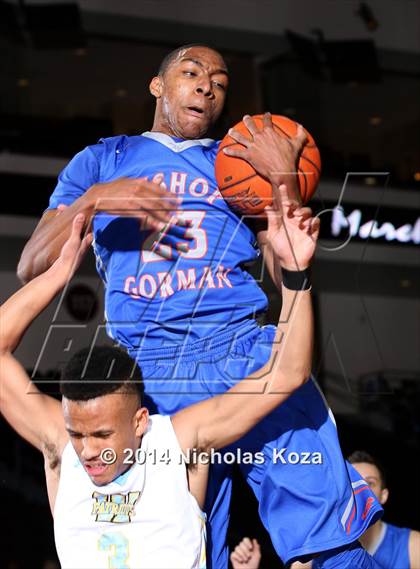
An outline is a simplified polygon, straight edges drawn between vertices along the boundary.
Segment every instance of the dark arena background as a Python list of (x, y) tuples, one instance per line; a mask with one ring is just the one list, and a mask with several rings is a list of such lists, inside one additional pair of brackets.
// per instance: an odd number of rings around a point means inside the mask
[[(312, 133), (320, 149), (323, 169), (320, 185), (310, 205), (322, 220), (322, 238), (312, 270), (317, 332), (314, 371), (337, 420), (344, 455), (361, 448), (380, 458), (387, 472), (390, 498), (385, 508), (385, 519), (396, 525), (419, 529), (419, 487), (420, 369), (420, 4), (414, 0), (370, 0), (366, 3), (299, 0), (146, 0), (141, 2), (98, 0), (34, 2), (0, 2), (0, 161), (1, 207), (0, 226), (1, 268), (0, 293), (2, 302), (20, 287), (15, 271), (23, 247), (46, 207), (58, 174), (75, 152), (105, 136), (140, 133), (151, 128), (154, 104), (147, 87), (165, 53), (180, 45), (197, 42), (210, 44), (223, 53), (231, 74), (227, 106), (212, 136), (221, 138), (243, 115), (270, 111), (299, 121)], [(9, 569), (49, 569), (58, 568), (41, 456), (18, 437), (1, 418), (0, 478), (3, 530), (2, 567)], [(92, 334), (103, 321), (103, 289), (95, 270), (93, 254), (89, 254), (69, 287), (57, 321), (77, 328), (80, 347), (90, 342)], [(282, 567), (258, 518), (256, 502), (240, 475), (236, 474), (229, 533), (231, 548), (244, 536), (256, 537), (263, 547), (262, 568)], [(35, 321), (16, 354), (28, 372), (35, 369), (44, 389), (54, 393), (57, 372), (40, 353), (57, 304), (53, 305)], [(259, 265), (252, 268), (272, 303), (265, 321), (273, 323), (280, 310), (273, 285)], [(63, 351), (60, 338), (49, 350)]]

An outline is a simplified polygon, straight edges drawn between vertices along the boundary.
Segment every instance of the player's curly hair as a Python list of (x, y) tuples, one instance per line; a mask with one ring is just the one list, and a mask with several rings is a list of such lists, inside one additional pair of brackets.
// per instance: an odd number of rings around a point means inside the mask
[(213, 47), (209, 45), (202, 43), (192, 43), (190, 44), (183, 45), (170, 52), (165, 56), (160, 65), (158, 71), (159, 76), (163, 77), (167, 70), (170, 66), (177, 58), (182, 51), (195, 47), (203, 47), (207, 49), (211, 50), (221, 55), (219, 51)]
[(355, 450), (347, 459), (351, 464), (360, 463), (365, 463), (374, 465), (378, 470), (380, 475), (382, 488), (386, 488), (386, 476), (384, 468), (380, 461), (371, 455), (367, 452), (363, 450)]
[(125, 352), (118, 348), (106, 346), (99, 346), (92, 349), (85, 348), (77, 352), (69, 361), (62, 372), (60, 382), (60, 391), (63, 397), (75, 401), (85, 401), (116, 392), (119, 392), (138, 395), (140, 404), (142, 403), (144, 390), (141, 371), (134, 360)]

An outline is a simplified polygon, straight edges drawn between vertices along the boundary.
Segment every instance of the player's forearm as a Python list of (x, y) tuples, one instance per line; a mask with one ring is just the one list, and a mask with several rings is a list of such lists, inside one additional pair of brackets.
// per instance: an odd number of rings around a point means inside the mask
[[(290, 384), (298, 386), (306, 380), (310, 374), (312, 365), (314, 326), (311, 290), (297, 291), (291, 290), (282, 285), (282, 308), (276, 334), (276, 342), (273, 347), (271, 359), (273, 363), (273, 369), (270, 375), (271, 386), (281, 388), (282, 379), (278, 376), (277, 371), (282, 375), (290, 379)], [(278, 357), (278, 364), (275, 363), (274, 359)]]
[(282, 289), (281, 266), (279, 261), (275, 255), (272, 248), (269, 243), (265, 243), (263, 251), (263, 256), (264, 262), (270, 276), (278, 291), (281, 293)]
[(73, 218), (79, 213), (84, 213), (87, 226), (94, 214), (94, 209), (97, 198), (94, 185), (86, 193), (65, 209), (54, 217), (45, 221), (41, 221), (23, 250), (17, 269), (18, 277), (23, 284), (27, 283), (47, 270), (55, 261), (58, 257), (63, 245), (70, 235)]
[(12, 352), (17, 346), (25, 330), (50, 302), (65, 284), (65, 280), (59, 266), (56, 264), (46, 272), (37, 277), (18, 291), (0, 307), (0, 319), (1, 323), (0, 336), (0, 352)]
[(241, 438), (261, 420), (287, 399), (291, 394), (305, 383), (311, 373), (313, 337), (313, 321), (311, 295), (310, 291), (292, 291), (283, 287), (283, 304), (275, 340), (270, 358), (265, 366), (233, 387), (225, 394), (215, 397), (201, 405), (207, 405), (209, 409), (202, 409), (201, 418), (204, 413), (212, 420), (208, 423), (200, 421), (202, 427), (198, 435), (199, 445), (210, 448), (220, 448), (232, 443)]
[(289, 198), (301, 202), (301, 198), (299, 190), (298, 179), (296, 169), (292, 167), (286, 171), (283, 170), (274, 166), (272, 171), (270, 172), (269, 179), (272, 185), (273, 196), (278, 190), (279, 186), (283, 184), (286, 185)]
[[(254, 405), (261, 407), (255, 413), (254, 421), (257, 422), (291, 395), (297, 389), (305, 383), (311, 373), (313, 346), (314, 327), (311, 294), (311, 290), (295, 291), (288, 289), (282, 285), (282, 307), (270, 358), (266, 365), (248, 378), (260, 386), (259, 392), (263, 394), (261, 398), (247, 401), (250, 406)], [(247, 393), (246, 385), (252, 385), (249, 381), (239, 383), (231, 389), (232, 392)]]

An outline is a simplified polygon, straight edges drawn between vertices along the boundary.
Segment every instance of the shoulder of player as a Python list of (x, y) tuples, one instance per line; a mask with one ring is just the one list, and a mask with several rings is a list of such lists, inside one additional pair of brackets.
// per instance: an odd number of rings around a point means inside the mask
[(420, 531), (412, 529), (409, 529), (409, 535), (410, 545), (413, 544), (413, 546), (418, 547), (420, 547)]
[(126, 135), (118, 135), (110, 137), (104, 137), (100, 138), (96, 144), (87, 147), (94, 152), (104, 152), (102, 151), (110, 152), (114, 152), (119, 153), (124, 151), (127, 147), (131, 145), (140, 143), (142, 141), (142, 137), (139, 135), (134, 135), (130, 136)]
[(191, 408), (187, 408), (176, 413), (170, 418), (174, 432), (180, 448), (184, 455), (194, 448), (197, 448), (198, 444), (198, 430), (197, 432), (194, 410), (191, 413)]

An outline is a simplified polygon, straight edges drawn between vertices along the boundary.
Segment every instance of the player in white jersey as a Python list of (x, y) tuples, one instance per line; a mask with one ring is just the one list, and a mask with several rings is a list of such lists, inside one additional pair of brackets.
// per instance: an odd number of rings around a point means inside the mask
[[(201, 510), (206, 494), (209, 453), (239, 439), (304, 383), (310, 374), (313, 336), (313, 324), (310, 289), (300, 290), (291, 283), (289, 288), (283, 285), (281, 315), (271, 357), (264, 368), (234, 386), (226, 393), (193, 405), (169, 417), (149, 415), (141, 400), (141, 372), (126, 354), (117, 350), (109, 355), (106, 349), (83, 353), (70, 361), (61, 381), (62, 403), (38, 391), (12, 353), (26, 328), (67, 282), (91, 240), (90, 234), (81, 240), (80, 236), (85, 219), (82, 213), (74, 219), (71, 235), (53, 266), (16, 293), (1, 309), (2, 322), (0, 375), (2, 413), (15, 430), (44, 454), (48, 494), (53, 515), (57, 549), (63, 569), (124, 568), (205, 568), (204, 522)], [(286, 188), (281, 186), (283, 218), (272, 210), (268, 214), (271, 243), (279, 262), (284, 268), (292, 271), (295, 266), (306, 269), (311, 261), (319, 231), (319, 220), (302, 215), (302, 208), (288, 200)]]

